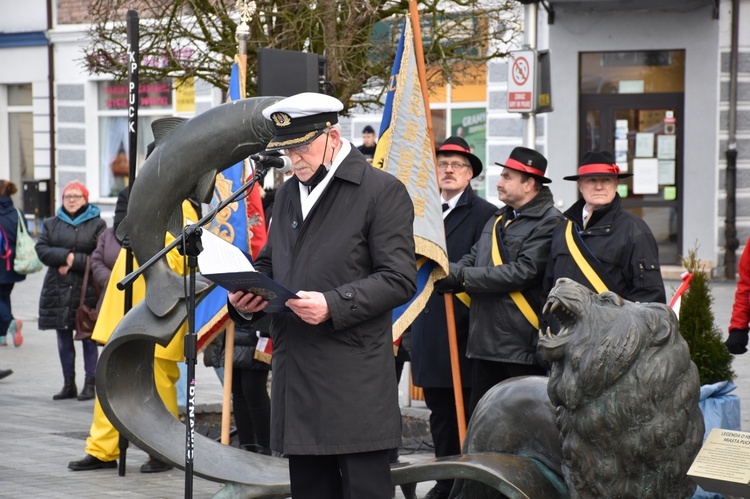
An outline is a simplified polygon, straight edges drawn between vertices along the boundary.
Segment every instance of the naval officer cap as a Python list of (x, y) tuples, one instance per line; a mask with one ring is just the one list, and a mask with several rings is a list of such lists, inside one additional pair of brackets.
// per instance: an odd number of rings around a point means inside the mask
[(304, 92), (283, 99), (262, 110), (263, 116), (272, 121), (275, 131), (275, 135), (267, 145), (266, 150), (276, 150), (301, 146), (310, 143), (327, 129), (338, 122), (338, 112), (344, 108), (342, 102), (332, 96), (311, 92)]

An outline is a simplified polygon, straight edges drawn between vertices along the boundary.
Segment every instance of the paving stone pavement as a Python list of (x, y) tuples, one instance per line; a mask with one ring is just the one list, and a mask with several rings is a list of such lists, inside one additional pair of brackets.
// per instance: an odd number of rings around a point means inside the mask
[[(158, 474), (141, 474), (138, 469), (147, 459), (147, 454), (133, 446), (128, 449), (126, 476), (120, 477), (114, 469), (79, 472), (67, 470), (67, 462), (84, 457), (85, 440), (91, 421), (93, 402), (72, 400), (53, 401), (52, 397), (63, 385), (54, 332), (37, 330), (38, 300), (44, 271), (28, 277), (26, 281), (17, 284), (12, 295), (14, 314), (23, 321), (24, 344), (20, 347), (0, 347), (0, 369), (13, 369), (14, 374), (0, 381), (0, 498), (100, 498), (104, 497), (161, 498), (185, 497), (185, 473), (177, 469)], [(221, 401), (221, 386), (213, 371), (204, 367), (200, 361), (196, 369), (198, 410), (209, 410), (218, 407)], [(735, 282), (714, 280), (712, 287), (717, 324), (725, 331), (729, 321)], [(750, 355), (735, 358), (737, 393), (743, 402), (750, 398)], [(401, 459), (407, 462), (431, 457), (430, 442), (408, 439), (401, 451)], [(193, 498), (209, 498), (220, 490), (221, 484), (193, 477)], [(412, 418), (425, 419), (427, 414), (422, 403), (416, 402), (413, 407), (404, 408), (402, 412)], [(750, 405), (744, 404), (742, 414), (743, 430), (750, 430)], [(82, 355), (78, 346), (77, 367), (77, 385), (83, 385)], [(434, 482), (425, 482), (418, 486), (418, 495), (422, 498)], [(670, 282), (666, 285), (670, 297), (677, 283)], [(396, 498), (404, 498), (399, 490)]]
[[(12, 304), (15, 317), (23, 320), (23, 345), (17, 348), (12, 346), (0, 347), (0, 369), (12, 369), (15, 373), (0, 381), (0, 498), (101, 498), (106, 497), (129, 498), (185, 498), (185, 473), (179, 469), (153, 474), (141, 474), (138, 469), (148, 458), (147, 454), (133, 445), (127, 450), (126, 475), (120, 478), (116, 469), (75, 472), (67, 469), (68, 462), (85, 457), (85, 442), (92, 419), (93, 401), (63, 400), (54, 402), (51, 397), (61, 389), (63, 381), (54, 331), (38, 331), (38, 298), (46, 269), (15, 285), (12, 295)], [(223, 388), (213, 370), (204, 366), (200, 357), (196, 369), (198, 423), (202, 412), (220, 412)], [(210, 498), (222, 488), (222, 484), (193, 476), (192, 488), (194, 498)], [(430, 458), (432, 450), (411, 437), (406, 443), (413, 448), (403, 448), (401, 460), (408, 461)], [(83, 385), (83, 361), (80, 345), (76, 345), (76, 381), (79, 388)], [(404, 408), (414, 419), (427, 419), (426, 409)], [(417, 487), (420, 498), (431, 488), (434, 482), (425, 482)], [(396, 497), (404, 499), (399, 489)]]

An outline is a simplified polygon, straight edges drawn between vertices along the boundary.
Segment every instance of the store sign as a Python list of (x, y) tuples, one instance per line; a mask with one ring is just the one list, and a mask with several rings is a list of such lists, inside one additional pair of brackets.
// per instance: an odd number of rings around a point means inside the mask
[(534, 111), (536, 99), (536, 52), (532, 50), (511, 51), (511, 56), (508, 74), (508, 85), (507, 112), (513, 112), (528, 113)]
[(195, 113), (195, 89), (194, 78), (190, 77), (183, 80), (175, 80), (176, 107), (175, 111), (179, 113)]
[[(139, 84), (138, 94), (139, 102), (139, 109), (172, 109), (172, 85), (170, 81), (163, 81), (161, 82), (147, 83)], [(100, 82), (99, 91), (99, 110), (124, 110), (128, 109), (128, 86), (127, 82)]]

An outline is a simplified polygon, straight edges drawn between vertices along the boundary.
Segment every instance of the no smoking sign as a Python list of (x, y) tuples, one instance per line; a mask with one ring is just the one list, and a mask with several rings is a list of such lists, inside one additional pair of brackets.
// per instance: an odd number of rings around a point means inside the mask
[(535, 99), (535, 72), (536, 54), (533, 50), (511, 51), (511, 61), (508, 82), (508, 92), (507, 111), (512, 112), (533, 112)]
[(512, 77), (514, 82), (517, 85), (521, 86), (525, 84), (529, 77), (530, 69), (527, 59), (523, 57), (520, 57), (514, 60), (512, 68)]

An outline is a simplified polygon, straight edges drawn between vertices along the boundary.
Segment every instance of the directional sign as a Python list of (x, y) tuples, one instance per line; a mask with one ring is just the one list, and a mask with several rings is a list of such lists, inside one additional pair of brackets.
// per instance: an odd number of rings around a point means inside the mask
[(511, 51), (511, 56), (508, 74), (508, 90), (507, 111), (524, 113), (533, 112), (535, 107), (536, 89), (536, 54), (534, 50)]

